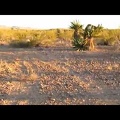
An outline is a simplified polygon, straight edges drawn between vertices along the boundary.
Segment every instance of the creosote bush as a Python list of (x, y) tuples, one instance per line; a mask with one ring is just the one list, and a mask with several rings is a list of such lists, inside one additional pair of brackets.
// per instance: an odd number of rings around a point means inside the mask
[(31, 46), (30, 42), (28, 42), (24, 40), (14, 40), (10, 42), (10, 46), (12, 47), (19, 48), (26, 48), (31, 47)]

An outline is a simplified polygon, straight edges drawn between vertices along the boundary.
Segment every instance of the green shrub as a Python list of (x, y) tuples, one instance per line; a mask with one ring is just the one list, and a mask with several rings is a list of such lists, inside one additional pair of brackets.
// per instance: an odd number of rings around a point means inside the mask
[(74, 39), (72, 43), (74, 49), (75, 48), (77, 50), (88, 50), (88, 46), (86, 45), (85, 44), (85, 40), (82, 38), (78, 39)]

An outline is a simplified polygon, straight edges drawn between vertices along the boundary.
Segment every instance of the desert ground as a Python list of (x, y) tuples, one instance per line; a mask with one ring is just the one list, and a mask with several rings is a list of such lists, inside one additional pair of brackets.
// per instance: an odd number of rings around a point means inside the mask
[(120, 105), (120, 50), (115, 50), (110, 46), (106, 46), (96, 47), (96, 51), (76, 51), (72, 49), (74, 48), (68, 47), (55, 47), (39, 48), (41, 47), (33, 48), (12, 48), (8, 46), (0, 46), (0, 105)]

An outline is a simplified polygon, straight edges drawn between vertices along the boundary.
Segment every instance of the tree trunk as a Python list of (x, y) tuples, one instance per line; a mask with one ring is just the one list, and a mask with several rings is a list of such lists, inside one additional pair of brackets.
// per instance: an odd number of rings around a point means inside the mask
[(94, 39), (92, 38), (86, 38), (86, 42), (85, 45), (87, 45), (89, 50), (94, 50), (95, 46), (94, 43)]
[(80, 39), (80, 35), (78, 30), (75, 30), (74, 33), (74, 39)]
[(91, 38), (89, 40), (90, 43), (89, 50), (94, 50), (95, 46), (94, 45), (94, 40), (95, 39)]

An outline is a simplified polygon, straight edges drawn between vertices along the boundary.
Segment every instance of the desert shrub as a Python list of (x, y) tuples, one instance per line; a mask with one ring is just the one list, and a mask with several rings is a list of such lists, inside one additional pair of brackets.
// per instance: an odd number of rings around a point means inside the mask
[(69, 40), (73, 40), (73, 34), (74, 30), (66, 29), (65, 30), (61, 29), (57, 29), (57, 38), (60, 39)]
[(120, 40), (116, 40), (113, 46), (114, 50), (120, 50)]
[(49, 46), (53, 46), (55, 43), (55, 41), (50, 39), (46, 39), (42, 41), (41, 40), (40, 45), (43, 46), (48, 47)]
[(79, 21), (73, 21), (75, 22), (71, 22), (71, 24), (70, 28), (75, 30), (74, 31), (73, 37), (74, 37), (73, 41), (72, 45), (73, 43), (73, 47), (79, 50), (93, 50), (95, 45), (94, 46), (93, 38), (97, 36), (97, 37), (100, 36), (103, 28), (102, 25), (95, 26), (91, 24), (89, 24), (84, 28), (86, 29), (83, 29), (83, 25), (80, 24)]
[(112, 45), (113, 46), (114, 45), (116, 41), (115, 37), (112, 37), (107, 40), (108, 45)]
[(45, 39), (47, 39), (56, 40), (57, 38), (56, 31), (54, 30), (49, 30), (45, 31), (45, 36), (46, 34)]
[(74, 40), (73, 39), (73, 31), (64, 30), (63, 34), (62, 32), (61, 34), (61, 38), (65, 40), (66, 41)]
[(31, 47), (31, 44), (28, 42), (24, 40), (14, 40), (10, 42), (9, 45), (13, 47), (20, 48), (26, 48)]
[(116, 41), (116, 40), (120, 38), (120, 30), (115, 29), (117, 30), (104, 29), (106, 30), (103, 30), (103, 32), (101, 36), (103, 38), (104, 42), (103, 46), (104, 45), (114, 45)]
[(23, 40), (27, 38), (27, 32), (22, 30), (17, 30), (19, 31), (14, 31), (14, 38), (18, 40)]
[[(20, 44), (20, 46), (24, 46), (28, 47), (30, 46), (34, 46), (39, 45), (37, 46), (44, 45), (49, 46), (54, 44), (56, 41), (58, 39), (63, 41), (62, 43), (64, 44), (70, 41), (70, 44), (73, 41), (74, 37), (74, 30), (77, 29), (77, 25), (80, 27), (79, 24), (73, 25), (74, 26), (70, 26), (75, 29), (54, 29), (44, 30), (22, 29), (13, 30), (15, 29), (7, 29), (1, 28), (0, 31), (0, 42), (10, 43), (11, 45), (16, 44), (14, 45)], [(120, 30), (118, 29), (112, 30), (108, 29), (104, 29), (101, 35), (101, 40), (98, 41), (100, 42), (96, 42), (96, 46), (97, 44), (106, 45), (114, 45), (116, 40), (118, 39), (119, 41), (120, 37)], [(28, 43), (25, 42), (26, 39), (30, 38), (30, 42)]]
[(22, 48), (34, 47), (42, 45), (43, 44), (39, 41), (35, 39), (31, 39), (30, 41), (24, 40), (14, 40), (10, 41), (9, 45), (13, 47)]
[(6, 30), (2, 29), (0, 31), (0, 41), (5, 41), (6, 42), (10, 41), (13, 35), (11, 31), (9, 30), (8, 30), (4, 29)]
[(85, 44), (85, 40), (82, 35), (83, 31), (83, 25), (80, 24), (79, 21), (73, 21), (75, 22), (71, 22), (70, 30), (71, 29), (73, 29), (74, 30), (73, 37), (74, 38), (72, 42), (73, 48), (75, 48), (77, 50), (86, 50), (87, 48), (87, 46)]
[(78, 39), (74, 39), (72, 43), (74, 49), (75, 48), (77, 50), (88, 50), (88, 46), (86, 45), (85, 44), (86, 41), (82, 38)]
[(40, 46), (41, 42), (39, 40), (33, 39), (29, 41), (31, 42), (27, 43), (29, 44), (29, 47), (33, 47)]

